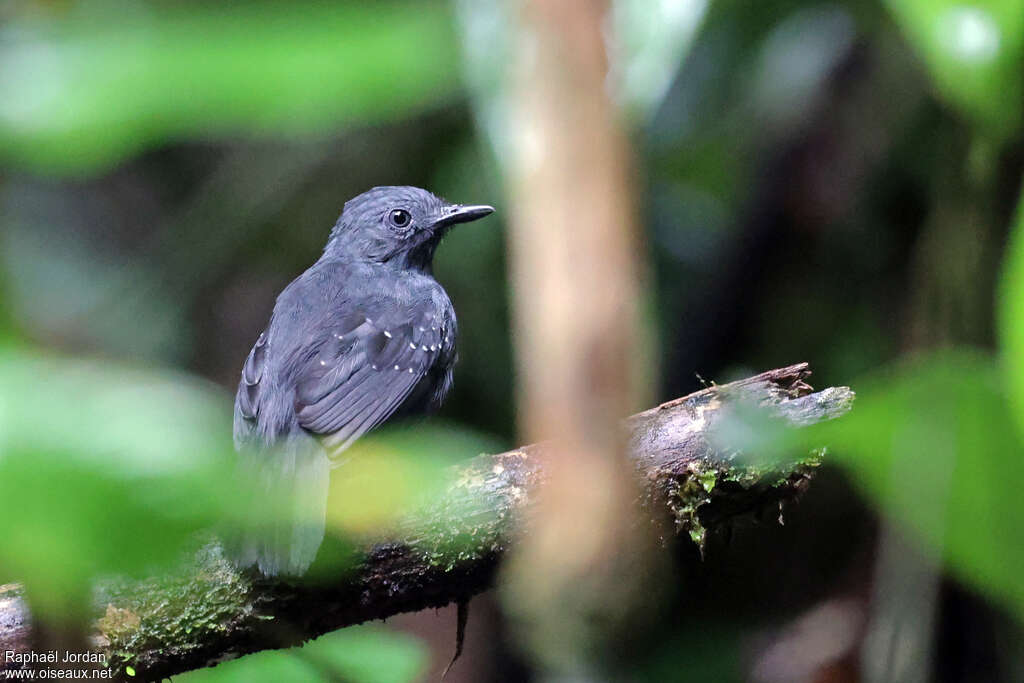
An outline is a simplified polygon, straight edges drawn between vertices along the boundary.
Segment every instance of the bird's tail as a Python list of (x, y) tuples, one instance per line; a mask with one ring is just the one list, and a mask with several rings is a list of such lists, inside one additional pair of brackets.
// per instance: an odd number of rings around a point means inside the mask
[(329, 477), (329, 462), (326, 454), (316, 441), (306, 435), (297, 435), (284, 440), (275, 449), (243, 449), (239, 454), (239, 476), (243, 478), (249, 499), (244, 512), (249, 518), (231, 544), (230, 551), (239, 567), (256, 565), (264, 576), (290, 575), (299, 576), (305, 573), (315, 558), (324, 537)]

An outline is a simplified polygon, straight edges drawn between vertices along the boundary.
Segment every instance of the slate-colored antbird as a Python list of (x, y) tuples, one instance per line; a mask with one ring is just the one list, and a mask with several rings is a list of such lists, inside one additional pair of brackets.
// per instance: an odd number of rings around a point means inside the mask
[(415, 187), (377, 187), (347, 202), (320, 259), (279, 294), (269, 324), (257, 340), (245, 362), (235, 401), (234, 438), (243, 470), (255, 476), (259, 496), (286, 502), (283, 514), (249, 532), (236, 542), (235, 559), (241, 566), (257, 565), (264, 575), (303, 574), (314, 559), (323, 538), (330, 466), (340, 453), (368, 431), (394, 416), (427, 413), (438, 407), (451, 387), (457, 329), (455, 312), (447, 294), (431, 273), (435, 249), (450, 226), (490, 215), (492, 207), (454, 205)]

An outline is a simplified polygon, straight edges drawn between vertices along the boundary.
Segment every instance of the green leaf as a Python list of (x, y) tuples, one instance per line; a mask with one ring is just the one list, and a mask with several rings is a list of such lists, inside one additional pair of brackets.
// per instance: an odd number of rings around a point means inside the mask
[(127, 4), (87, 4), (48, 19), (21, 19), (0, 30), (0, 158), (48, 171), (91, 171), (107, 166), (143, 148), (171, 139), (247, 134), (304, 136), (329, 133), (351, 123), (393, 119), (448, 99), (457, 90), (457, 51), (446, 6), (432, 3), (347, 4), (302, 2), (282, 4), (247, 3)]
[(229, 403), (223, 394), (203, 382), (175, 373), (140, 370), (100, 361), (71, 360), (10, 349), (0, 351), (0, 494), (9, 528), (0, 547), (0, 580), (24, 580), (34, 609), (59, 615), (80, 608), (88, 580), (99, 572), (146, 572), (173, 560), (191, 534), (218, 521), (234, 497), (231, 490), (232, 457)]
[(1005, 260), (998, 300), (1000, 336), (1002, 351), (1002, 359), (1007, 372), (1008, 388), (1014, 415), (1020, 434), (1024, 435), (1024, 187), (1022, 187), (1016, 218)]
[(1005, 138), (1021, 128), (1024, 97), (1024, 11), (1019, 0), (972, 0), (968, 3), (957, 0), (886, 0), (887, 5), (913, 45), (918, 49), (941, 94), (979, 123), (995, 138)]
[(1024, 500), (1018, 491), (1024, 478), (1024, 454), (1014, 425), (999, 367), (992, 358), (979, 354), (948, 352), (914, 360), (886, 373), (857, 383), (858, 400), (850, 415), (800, 431), (809, 444), (828, 444), (831, 462), (843, 465), (887, 516), (915, 531), (955, 574), (995, 597), (1024, 618), (1024, 587), (1019, 578), (1024, 565), (1024, 547), (1020, 542), (1020, 530), (1024, 528)]
[(393, 632), (381, 627), (368, 625), (344, 629), (324, 636), (303, 647), (280, 652), (265, 652), (247, 656), (238, 660), (221, 664), (214, 668), (197, 670), (174, 678), (174, 683), (276, 683), (280, 681), (294, 681), (325, 682), (341, 680), (353, 683), (403, 683), (420, 679), (429, 661), (427, 649), (421, 642), (409, 636)]
[(410, 426), (384, 427), (365, 436), (347, 450), (343, 476), (332, 477), (327, 515), (327, 528), (344, 536), (378, 532), (402, 517), (414, 513), (416, 505), (440, 499), (447, 488), (454, 483), (452, 465), (485, 452), (498, 452), (502, 450), (494, 439), (454, 424), (444, 424), (434, 420), (429, 424)]

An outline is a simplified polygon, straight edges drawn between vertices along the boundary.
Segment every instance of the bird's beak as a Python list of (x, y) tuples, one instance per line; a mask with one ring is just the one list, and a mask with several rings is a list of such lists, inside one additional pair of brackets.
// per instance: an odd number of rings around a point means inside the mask
[(459, 223), (464, 223), (474, 221), (493, 213), (493, 207), (485, 205), (451, 205), (444, 209), (441, 216), (434, 222), (434, 228), (444, 227)]

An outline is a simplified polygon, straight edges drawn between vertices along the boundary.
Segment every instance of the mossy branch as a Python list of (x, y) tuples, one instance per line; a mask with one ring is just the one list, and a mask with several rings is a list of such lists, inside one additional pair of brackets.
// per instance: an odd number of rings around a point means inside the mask
[[(420, 512), (385, 540), (366, 545), (349, 571), (328, 581), (270, 580), (236, 569), (227, 561), (217, 540), (206, 543), (175, 576), (138, 581), (105, 581), (96, 588), (93, 645), (105, 654), (117, 680), (152, 680), (231, 659), (250, 652), (291, 646), (341, 627), (467, 599), (491, 586), (497, 565), (514, 537), (512, 531), (544, 477), (543, 443), (495, 455), (480, 456), (461, 466), (446, 496)], [(804, 489), (820, 459), (818, 454), (799, 454), (785, 465), (768, 470), (738, 463), (734, 455), (713, 446), (711, 435), (732, 406), (754, 400), (793, 424), (804, 425), (836, 417), (849, 410), (854, 394), (849, 388), (834, 388), (815, 393), (806, 383), (808, 364), (798, 364), (729, 384), (710, 387), (626, 419), (630, 452), (641, 482), (641, 504), (658, 520), (669, 518), (677, 530), (702, 545), (706, 532), (739, 516), (793, 499)], [(30, 618), (19, 586), (0, 587), (0, 650), (25, 650), (30, 644)]]

